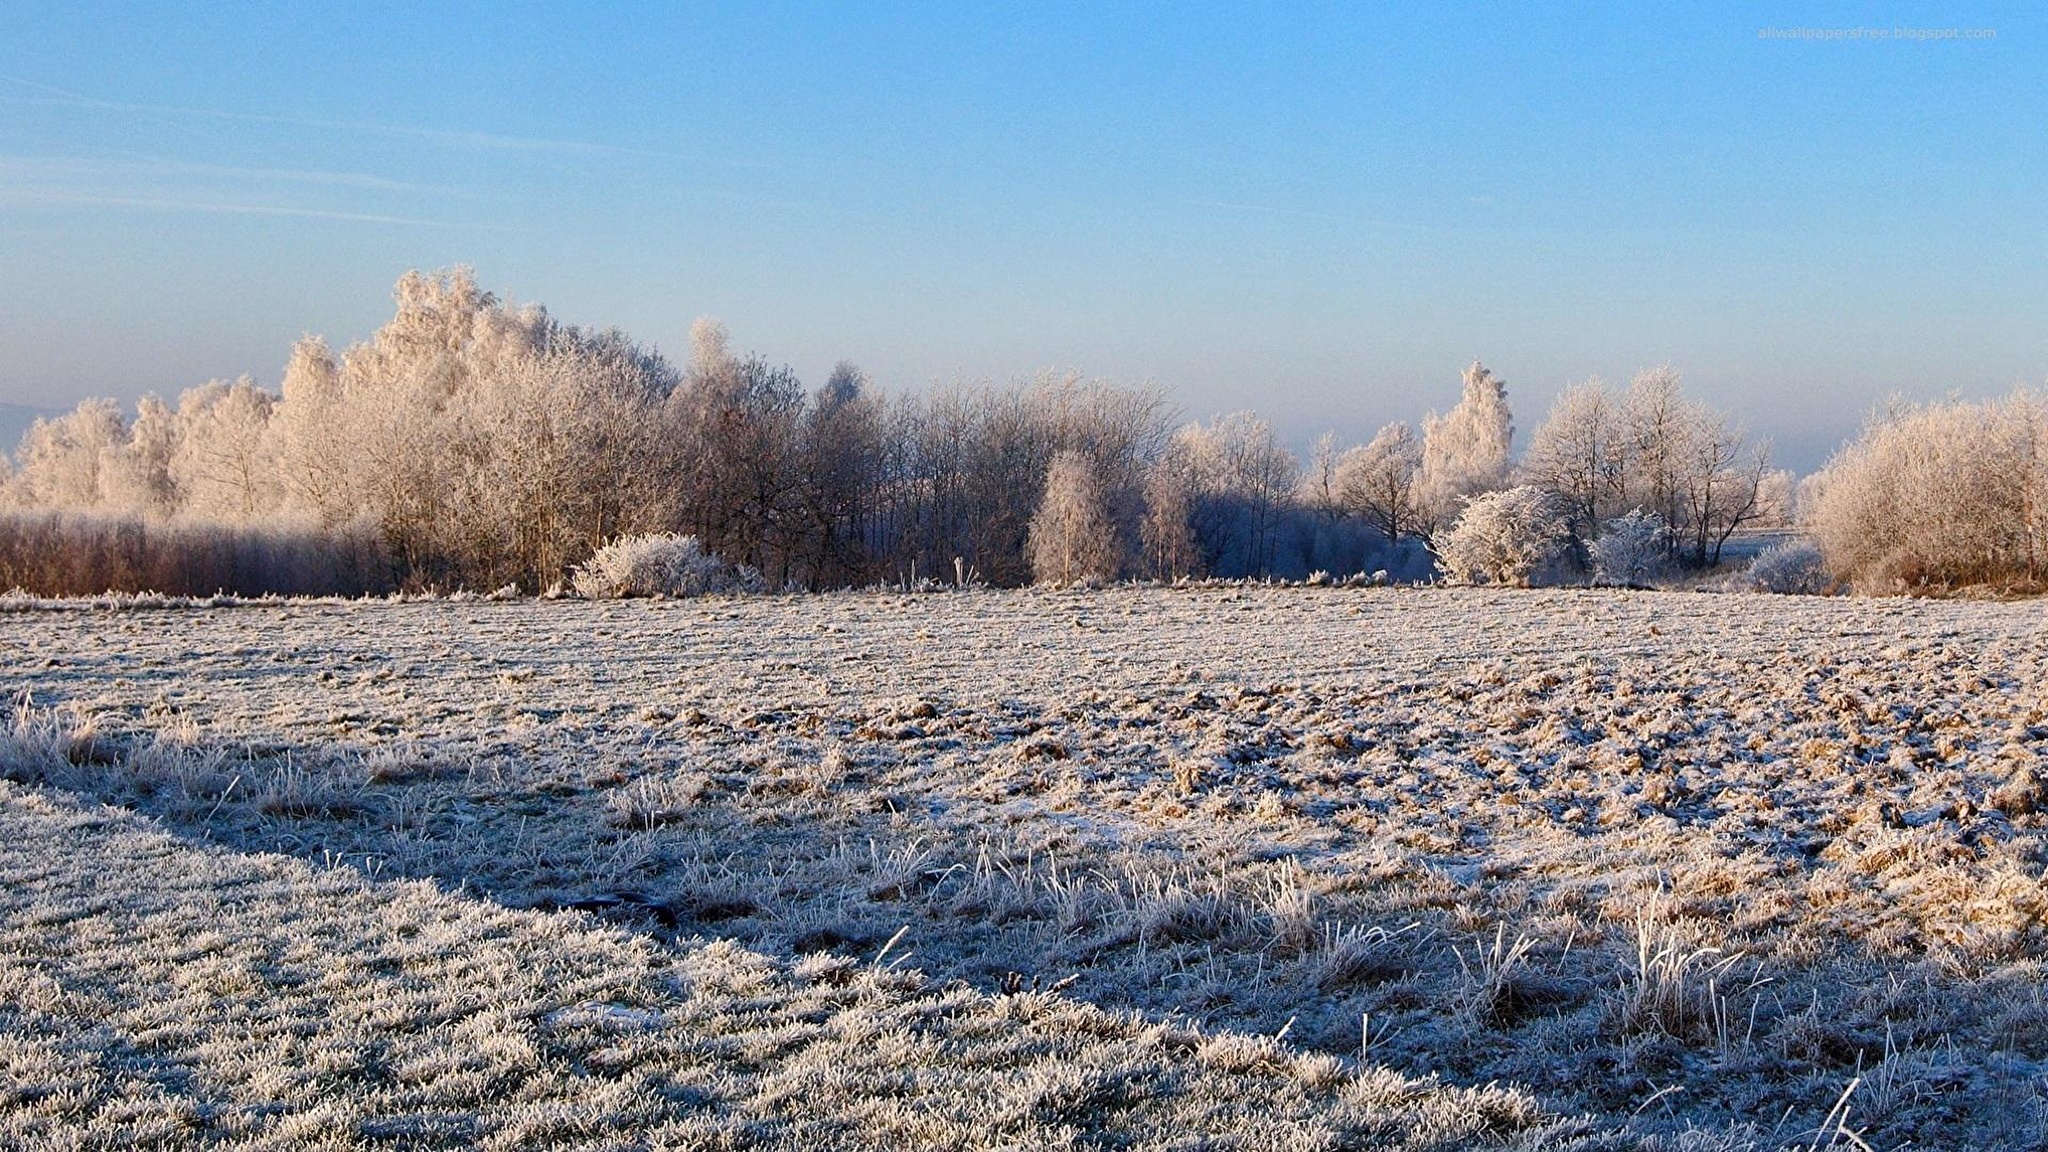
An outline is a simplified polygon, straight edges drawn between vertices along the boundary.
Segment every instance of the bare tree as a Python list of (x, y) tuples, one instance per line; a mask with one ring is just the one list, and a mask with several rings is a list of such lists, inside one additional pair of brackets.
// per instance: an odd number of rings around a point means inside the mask
[(1141, 543), (1145, 570), (1154, 580), (1172, 581), (1198, 573), (1200, 554), (1192, 522), (1194, 510), (1194, 478), (1190, 475), (1184, 453), (1168, 452), (1154, 467), (1144, 483), (1145, 509), (1141, 527)]
[(1423, 456), (1421, 444), (1407, 424), (1398, 422), (1383, 426), (1367, 445), (1346, 452), (1337, 466), (1338, 503), (1346, 510), (1361, 516), (1391, 543), (1422, 530), (1427, 522), (1419, 488)]
[(1686, 535), (1692, 563), (1700, 567), (1719, 563), (1723, 546), (1735, 531), (1764, 515), (1765, 482), (1771, 473), (1768, 445), (1746, 446), (1744, 434), (1720, 414), (1701, 407), (1692, 411), (1682, 442), (1681, 468)]
[(872, 382), (857, 366), (842, 360), (814, 396), (799, 429), (797, 497), (803, 522), (799, 535), (804, 542), (799, 578), (811, 588), (851, 582), (865, 575), (870, 553), (870, 535), (877, 523), (884, 463), (884, 406), (871, 394)]

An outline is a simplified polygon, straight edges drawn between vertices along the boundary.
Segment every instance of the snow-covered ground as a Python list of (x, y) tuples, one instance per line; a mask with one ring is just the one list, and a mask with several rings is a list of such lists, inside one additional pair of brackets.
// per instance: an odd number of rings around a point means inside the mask
[(785, 963), (723, 943), (680, 949), (559, 915), (514, 912), (415, 883), (368, 882), (352, 872), (195, 846), (124, 815), (0, 783), (0, 1103), (0, 1145), (9, 1148), (852, 1148), (1166, 1147), (1199, 1133), (1242, 1147), (1328, 1147), (1363, 1138), (1393, 1149), (1445, 1148), (1512, 1137), (1547, 1147), (1597, 1147), (1572, 1136), (1589, 1125), (1545, 1116), (1526, 1093), (1425, 1083), (1253, 1038), (1147, 1022), (1039, 993), (992, 996), (934, 984), (913, 970), (822, 956)]
[[(1592, 1114), (1599, 1126), (1699, 1147), (1827, 1146), (1845, 1125), (1879, 1147), (2034, 1147), (2048, 1130), (2048, 995), (2043, 995), (2048, 725), (2048, 620), (2039, 604), (1470, 589), (1122, 588), (1095, 592), (980, 592), (680, 601), (333, 603), (119, 610), (14, 605), (0, 616), (0, 689), (28, 693), (9, 776), (142, 809), (185, 838), (357, 869), (371, 884), (430, 878), (457, 899), (589, 912), (654, 943), (728, 937), (785, 965), (883, 959), (989, 995), (1058, 988), (1058, 1000), (1272, 1037), (1287, 1046), (1464, 1085), (1521, 1084), (1549, 1115)], [(131, 877), (110, 885), (96, 915), (112, 915)]]

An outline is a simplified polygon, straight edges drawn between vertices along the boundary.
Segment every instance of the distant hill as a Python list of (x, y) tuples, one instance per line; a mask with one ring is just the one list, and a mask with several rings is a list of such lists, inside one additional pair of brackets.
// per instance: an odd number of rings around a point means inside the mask
[(62, 411), (0, 402), (0, 452), (12, 459), (20, 443), (22, 437), (38, 417), (48, 418), (60, 415)]

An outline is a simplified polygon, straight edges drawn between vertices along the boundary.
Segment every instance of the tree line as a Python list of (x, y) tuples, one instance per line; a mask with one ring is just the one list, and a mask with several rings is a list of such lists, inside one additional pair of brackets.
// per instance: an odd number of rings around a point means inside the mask
[[(400, 278), (392, 320), (339, 355), (316, 336), (295, 344), (276, 393), (245, 379), (203, 384), (170, 403), (146, 396), (131, 417), (102, 399), (33, 426), (0, 476), (0, 583), (52, 594), (103, 590), (369, 592), (406, 588), (543, 589), (562, 584), (605, 543), (640, 535), (685, 534), (774, 587), (822, 588), (931, 579), (1013, 585), (1037, 580), (1299, 576), (1388, 570), (1398, 579), (1430, 575), (1432, 547), (1479, 496), (1528, 487), (1560, 528), (1560, 563), (1585, 569), (1607, 527), (1626, 514), (1655, 520), (1655, 545), (1673, 564), (1711, 566), (1734, 531), (1789, 515), (1792, 483), (1728, 416), (1686, 397), (1675, 371), (1651, 369), (1620, 390), (1594, 380), (1565, 390), (1517, 459), (1506, 383), (1475, 361), (1448, 413), (1388, 426), (1353, 448), (1325, 436), (1303, 461), (1249, 411), (1183, 424), (1162, 390), (1050, 372), (1003, 384), (967, 380), (891, 395), (847, 362), (814, 389), (759, 354), (736, 354), (722, 324), (700, 319), (683, 365), (617, 331), (564, 324), (538, 305), (509, 305), (459, 269)], [(1840, 493), (1859, 457), (1850, 454), (1812, 494)]]

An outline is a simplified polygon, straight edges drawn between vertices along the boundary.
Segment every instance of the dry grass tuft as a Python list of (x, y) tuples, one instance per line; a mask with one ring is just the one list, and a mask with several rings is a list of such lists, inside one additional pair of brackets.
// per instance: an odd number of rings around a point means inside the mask
[(1687, 946), (1674, 928), (1661, 924), (1647, 911), (1637, 915), (1634, 960), (1607, 1006), (1608, 1031), (1619, 1037), (1664, 1036), (1689, 1044), (1708, 1044), (1724, 1055), (1752, 1043), (1755, 1016), (1744, 1017), (1738, 1002), (1754, 1006), (1753, 993), (1767, 981), (1759, 976), (1732, 990), (1727, 988), (1733, 968), (1744, 959), (1742, 953), (1724, 954), (1719, 948)]

